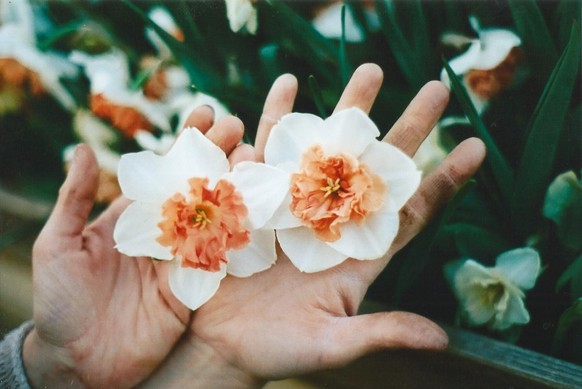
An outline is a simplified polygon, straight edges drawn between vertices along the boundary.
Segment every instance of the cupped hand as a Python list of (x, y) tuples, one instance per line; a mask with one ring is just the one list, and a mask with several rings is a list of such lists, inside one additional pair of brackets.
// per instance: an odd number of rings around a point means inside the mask
[[(162, 382), (167, 387), (200, 387), (246, 387), (260, 385), (263, 380), (284, 378), (317, 370), (344, 365), (371, 351), (387, 348), (441, 349), (447, 346), (447, 336), (436, 324), (418, 315), (404, 312), (386, 312), (357, 316), (358, 308), (369, 286), (396, 253), (410, 241), (454, 194), (459, 187), (475, 173), (486, 155), (483, 143), (476, 139), (469, 139), (459, 145), (435, 171), (423, 180), (418, 190), (401, 211), (399, 234), (386, 255), (381, 259), (370, 261), (349, 260), (326, 271), (308, 274), (299, 272), (280, 250), (277, 263), (270, 269), (249, 278), (227, 277), (214, 297), (193, 314), (189, 333), (148, 383), (154, 388)], [(436, 123), (448, 103), (449, 91), (441, 82), (431, 82), (423, 87), (384, 139), (412, 156)], [(297, 81), (292, 75), (285, 75), (276, 80), (266, 100), (256, 139), (255, 150), (247, 146), (233, 150), (231, 163), (246, 159), (262, 160), (270, 130), (284, 114), (291, 112), (297, 90)], [(355, 106), (369, 113), (382, 82), (382, 72), (376, 65), (366, 64), (357, 69), (336, 106), (336, 111)]]
[[(190, 320), (190, 311), (174, 298), (167, 284), (167, 264), (154, 261), (150, 258), (132, 258), (121, 254), (114, 248), (113, 229), (120, 214), (130, 202), (122, 197), (116, 201), (94, 221), (87, 225), (98, 184), (98, 168), (94, 155), (86, 145), (78, 145), (72, 165), (61, 189), (54, 210), (34, 245), (33, 255), (34, 307), (34, 328), (26, 338), (23, 351), (24, 363), (32, 387), (84, 387), (117, 388), (131, 387), (146, 378), (162, 361), (185, 331)], [(224, 118), (213, 125), (213, 111), (205, 106), (193, 111), (186, 125), (197, 127), (226, 152), (230, 153), (240, 141), (243, 131), (242, 123), (234, 117)]]

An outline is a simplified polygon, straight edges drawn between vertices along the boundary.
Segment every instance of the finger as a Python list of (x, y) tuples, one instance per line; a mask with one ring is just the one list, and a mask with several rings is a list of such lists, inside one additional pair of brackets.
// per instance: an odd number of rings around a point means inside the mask
[[(115, 225), (121, 214), (132, 202), (132, 201), (122, 196), (120, 196), (113, 202), (109, 206), (91, 225), (91, 228), (101, 229), (104, 231), (113, 231)], [(112, 239), (114, 234), (108, 233), (104, 235), (111, 235)]]
[(208, 131), (206, 135), (210, 140), (224, 151), (228, 155), (232, 152), (237, 145), (241, 142), (244, 131), (244, 125), (239, 118), (232, 116), (227, 116), (218, 120)]
[(347, 108), (356, 107), (368, 113), (371, 109), (382, 84), (383, 78), (383, 73), (380, 67), (374, 64), (369, 63), (359, 66), (355, 71), (343, 92), (335, 108), (334, 113)]
[(264, 149), (271, 129), (280, 119), (284, 115), (292, 111), (298, 87), (297, 80), (292, 74), (284, 74), (276, 79), (271, 88), (267, 96), (259, 123), (255, 140), (255, 150), (258, 161), (262, 162), (264, 159)]
[(50, 248), (55, 251), (75, 250), (82, 248), (82, 233), (93, 205), (99, 182), (99, 168), (95, 157), (91, 149), (86, 144), (78, 144), (68, 174), (60, 190), (55, 206), (34, 247)]
[(398, 349), (405, 348), (412, 349), (435, 350), (445, 349), (448, 344), (448, 338), (445, 332), (433, 322), (419, 315), (403, 312), (383, 312), (371, 314), (339, 318), (330, 328), (330, 332), (327, 342), (321, 368), (326, 368), (344, 365), (371, 352), (386, 349)]
[(428, 224), (444, 205), (448, 203), (460, 187), (468, 181), (476, 172), (484, 160), (486, 153), (486, 147), (479, 138), (470, 138), (459, 144), (434, 172), (424, 179), (416, 193), (400, 211), (400, 230), (390, 250), (392, 255), (402, 248)]
[(430, 131), (436, 124), (447, 105), (449, 100), (449, 90), (444, 84), (438, 81), (431, 81), (422, 88), (408, 106), (402, 115), (396, 122), (384, 138), (385, 141), (397, 147), (410, 156), (414, 155), (422, 142), (426, 138)]
[(190, 113), (184, 124), (184, 128), (190, 127), (194, 127), (201, 131), (204, 134), (211, 128), (214, 122), (214, 111), (212, 107), (208, 105), (203, 105), (196, 108)]
[(255, 161), (256, 157), (255, 150), (251, 145), (245, 144), (241, 144), (235, 148), (230, 154), (228, 158), (231, 168), (235, 166), (238, 163), (244, 161)]
[(391, 258), (425, 227), (454, 195), (461, 186), (474, 175), (484, 160), (486, 151), (483, 142), (476, 138), (471, 138), (464, 141), (453, 150), (435, 171), (425, 178), (416, 192), (399, 212), (400, 222), (398, 234), (387, 253), (382, 259), (370, 261), (358, 261), (354, 260), (346, 261), (343, 265), (348, 271), (359, 274), (362, 280), (362, 289), (366, 289), (386, 266)]

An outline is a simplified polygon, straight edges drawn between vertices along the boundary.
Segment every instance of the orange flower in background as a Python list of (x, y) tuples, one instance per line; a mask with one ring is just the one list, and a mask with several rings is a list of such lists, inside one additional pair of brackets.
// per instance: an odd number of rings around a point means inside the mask
[(97, 94), (92, 94), (90, 98), (90, 104), (91, 110), (95, 115), (108, 122), (114, 127), (121, 131), (124, 136), (132, 139), (138, 130), (151, 131), (154, 129), (153, 124), (140, 112), (136, 108), (129, 106), (118, 105), (109, 100), (101, 93)]
[(17, 89), (21, 89), (25, 90), (33, 96), (39, 96), (46, 92), (39, 74), (29, 69), (14, 58), (0, 58), (0, 89), (7, 87), (11, 87)]

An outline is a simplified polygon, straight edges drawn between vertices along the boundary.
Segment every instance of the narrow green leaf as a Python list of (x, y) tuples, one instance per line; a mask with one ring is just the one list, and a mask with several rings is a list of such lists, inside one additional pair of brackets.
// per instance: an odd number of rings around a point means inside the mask
[(558, 57), (556, 49), (541, 11), (534, 0), (509, 0), (509, 6), (518, 34), (522, 38), (527, 56), (534, 64), (538, 71), (548, 74)]
[(490, 167), (504, 202), (509, 203), (514, 185), (514, 179), (512, 170), (507, 161), (495, 143), (485, 126), (470, 99), (464, 87), (460, 82), (458, 77), (450, 67), (447, 61), (443, 60), (445, 69), (451, 81), (452, 89), (456, 96), (464, 112), (467, 116), (476, 134), (485, 144), (487, 148), (487, 154), (486, 161)]
[(580, 255), (570, 264), (562, 274), (556, 283), (556, 293), (563, 288), (568, 284), (570, 284), (570, 289), (571, 295), (575, 298), (582, 298), (582, 255)]
[(556, 355), (560, 355), (569, 329), (571, 328), (574, 323), (582, 321), (582, 298), (578, 298), (569, 308), (564, 311), (559, 320), (552, 347), (552, 354)]
[(308, 78), (308, 82), (309, 86), (312, 96), (320, 117), (325, 119), (327, 116), (327, 114), (322, 94), (319, 85), (315, 76), (311, 75)]
[(560, 1), (553, 16), (552, 28), (556, 37), (557, 37), (558, 47), (561, 51), (566, 46), (569, 38), (572, 22), (576, 20), (580, 21), (582, 3), (579, 1), (572, 0), (570, 1)]
[(400, 300), (414, 284), (430, 260), (429, 253), (436, 240), (437, 236), (443, 227), (451, 217), (464, 197), (477, 183), (473, 180), (468, 180), (457, 192), (438, 217), (429, 224), (422, 232), (418, 234), (410, 244), (404, 249), (400, 260), (402, 264), (399, 268), (395, 286), (395, 296), (396, 300)]
[(204, 92), (215, 96), (220, 97), (222, 90), (222, 78), (216, 73), (214, 69), (205, 63), (202, 56), (196, 55), (193, 50), (177, 40), (154, 22), (139, 8), (133, 4), (128, 0), (122, 0), (133, 12), (143, 20), (145, 24), (152, 28), (170, 48), (175, 56), (180, 62), (187, 72), (196, 88)]
[(399, 26), (394, 16), (389, 7), (387, 0), (375, 0), (375, 7), (381, 23), (381, 27), (389, 46), (400, 69), (410, 85), (415, 89), (419, 89), (425, 81), (418, 63), (416, 62), (414, 54), (416, 48), (413, 50)]
[(534, 228), (540, 213), (533, 210), (540, 210), (547, 187), (551, 181), (550, 177), (566, 115), (569, 109), (573, 90), (579, 74), (580, 50), (580, 32), (577, 24), (573, 24), (569, 41), (554, 69), (538, 103), (528, 127), (528, 135), (517, 173), (515, 191), (512, 203), (512, 211), (518, 226), (522, 229), (522, 233), (528, 233)]
[(340, 41), (339, 52), (339, 57), (340, 73), (342, 80), (342, 87), (346, 86), (350, 78), (351, 72), (350, 67), (347, 56), (346, 47), (346, 34), (345, 27), (346, 9), (346, 5), (344, 4), (341, 10), (341, 25), (342, 33)]

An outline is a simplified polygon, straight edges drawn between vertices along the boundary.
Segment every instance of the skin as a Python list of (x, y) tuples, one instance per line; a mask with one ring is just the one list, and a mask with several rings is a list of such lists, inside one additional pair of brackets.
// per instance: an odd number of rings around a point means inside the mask
[[(324, 272), (310, 274), (300, 273), (280, 251), (277, 263), (268, 270), (248, 278), (227, 277), (214, 297), (194, 313), (187, 333), (158, 371), (145, 383), (143, 387), (226, 387), (233, 388), (260, 387), (266, 380), (283, 378), (344, 365), (369, 352), (386, 348), (444, 349), (448, 342), (445, 332), (428, 319), (407, 312), (386, 312), (357, 316), (357, 310), (369, 286), (396, 253), (421, 231), (436, 213), (475, 172), (485, 157), (484, 144), (477, 139), (469, 139), (459, 145), (433, 173), (424, 179), (418, 191), (402, 209), (399, 234), (384, 258), (372, 261), (349, 260)], [(384, 139), (412, 156), (438, 120), (448, 102), (449, 91), (442, 83), (434, 81), (424, 86)], [(273, 126), (281, 116), (291, 111), (297, 90), (297, 81), (292, 75), (282, 75), (274, 84), (266, 100), (257, 135), (256, 148), (235, 149), (230, 157), (231, 163), (247, 159), (263, 160), (265, 142)], [(355, 106), (369, 113), (382, 82), (382, 71), (376, 65), (365, 64), (356, 71), (336, 106), (336, 111)]]
[[(420, 316), (403, 312), (389, 312), (367, 315), (355, 315), (369, 285), (384, 268), (394, 254), (419, 232), (464, 182), (474, 174), (484, 158), (485, 150), (481, 141), (470, 139), (458, 146), (436, 171), (424, 179), (418, 191), (401, 211), (400, 233), (385, 257), (374, 261), (348, 261), (327, 271), (313, 274), (299, 273), (282, 253), (271, 269), (248, 278), (225, 277), (217, 294), (196, 312), (191, 313), (172, 296), (167, 283), (167, 265), (147, 258), (128, 258), (115, 251), (112, 238), (115, 222), (129, 202), (120, 198), (93, 222), (86, 225), (97, 187), (98, 171), (95, 158), (86, 145), (79, 146), (54, 210), (33, 249), (34, 307), (35, 328), (25, 339), (23, 355), (26, 370), (32, 387), (132, 387), (149, 377), (144, 387), (252, 387), (262, 385), (265, 380), (286, 377), (345, 364), (371, 351), (386, 348), (443, 349), (447, 344), (446, 334), (435, 324)], [(230, 116), (213, 124), (213, 112), (206, 106), (194, 111), (186, 124), (198, 128), (226, 152), (232, 165), (243, 160), (262, 160), (270, 129), (283, 114), (291, 112), (298, 84), (292, 75), (283, 75), (275, 82), (266, 100), (255, 147), (239, 145), (244, 128), (240, 120)], [(448, 101), (449, 92), (442, 83), (432, 82), (423, 88), (385, 138), (411, 156), (441, 115)], [(376, 65), (366, 64), (355, 71), (335, 110), (356, 106), (368, 113), (382, 83), (382, 72)]]

